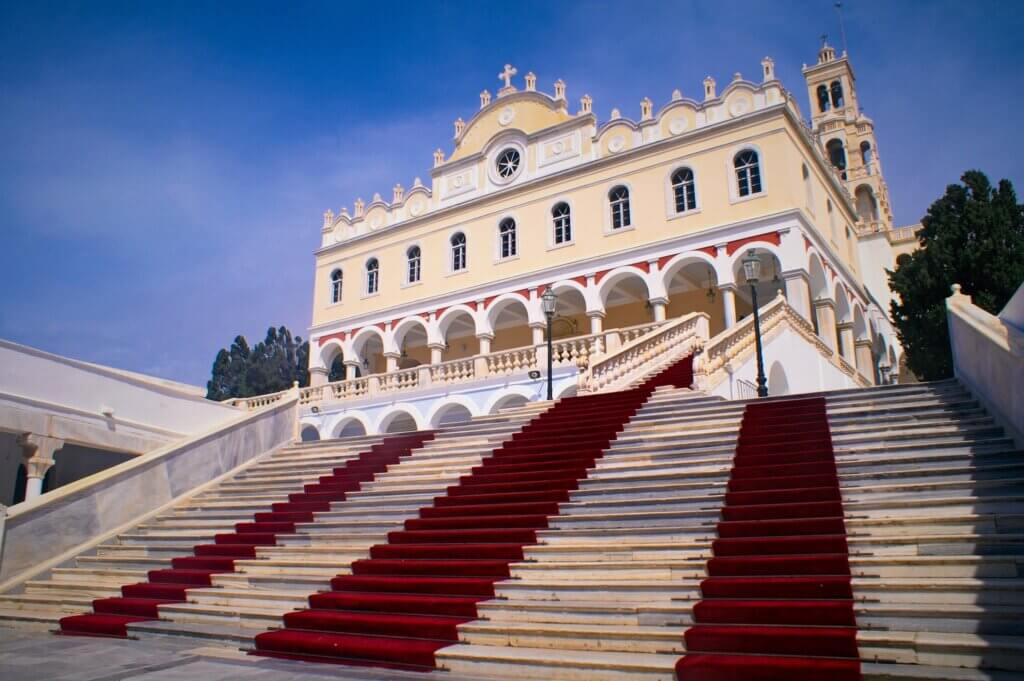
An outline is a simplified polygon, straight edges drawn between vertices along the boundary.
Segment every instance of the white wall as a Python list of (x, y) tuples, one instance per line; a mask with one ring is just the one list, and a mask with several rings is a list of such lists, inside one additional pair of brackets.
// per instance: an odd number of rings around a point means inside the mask
[[(787, 326), (767, 340), (763, 348), (765, 376), (769, 375), (775, 362), (780, 364), (785, 376), (788, 394), (825, 391), (859, 387), (852, 379), (841, 371), (804, 338)], [(710, 394), (730, 399), (744, 399), (736, 382), (743, 380), (756, 384), (757, 369), (756, 362), (756, 352), (752, 354), (726, 379), (710, 390)], [(768, 387), (770, 397), (776, 394), (770, 381)]]
[(1024, 284), (1022, 284), (999, 318), (973, 304), (970, 297), (959, 293), (959, 286), (954, 287), (955, 293), (947, 299), (947, 317), (955, 375), (1002, 425), (1010, 432), (1020, 446), (1024, 447), (1024, 329), (1017, 327), (1016, 322), (1024, 305)]
[[(201, 388), (74, 360), (0, 339), (0, 429), (31, 432), (65, 438), (86, 445), (122, 450), (145, 451), (187, 434), (202, 432), (239, 415), (239, 409), (205, 399)], [(67, 431), (63, 433), (36, 424), (44, 416), (56, 416), (57, 426)], [(105, 438), (104, 431), (116, 433), (121, 437)], [(103, 415), (103, 411), (112, 411), (112, 417)], [(130, 447), (132, 436), (139, 442)]]

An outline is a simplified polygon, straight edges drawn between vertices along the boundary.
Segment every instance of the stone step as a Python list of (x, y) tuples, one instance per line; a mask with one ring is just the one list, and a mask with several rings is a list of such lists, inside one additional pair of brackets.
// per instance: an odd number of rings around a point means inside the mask
[(435, 654), (439, 668), (458, 674), (510, 679), (557, 679), (567, 681), (675, 681), (674, 665), (679, 656), (675, 654), (606, 652), (592, 649), (582, 656), (575, 651), (505, 646), (476, 645), (461, 643), (440, 649)]

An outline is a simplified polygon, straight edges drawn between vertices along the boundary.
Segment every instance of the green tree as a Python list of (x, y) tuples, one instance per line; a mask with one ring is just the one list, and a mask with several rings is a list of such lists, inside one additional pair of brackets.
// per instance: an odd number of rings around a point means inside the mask
[(207, 385), (207, 398), (218, 401), (236, 397), (247, 397), (280, 391), (291, 387), (294, 381), (298, 381), (302, 387), (309, 384), (308, 362), (309, 352), (308, 342), (293, 336), (287, 328), (283, 326), (276, 329), (272, 327), (268, 329), (265, 340), (250, 348), (244, 336), (237, 336), (229, 349), (221, 349), (217, 354), (213, 364), (211, 378)]
[(945, 306), (952, 284), (959, 283), (976, 304), (992, 313), (998, 313), (1024, 279), (1024, 206), (1019, 205), (1011, 182), (1003, 179), (994, 190), (985, 174), (971, 169), (961, 177), (962, 184), (948, 185), (944, 196), (933, 203), (922, 220), (923, 229), (918, 234), (920, 248), (889, 273), (890, 287), (900, 298), (891, 305), (892, 316), (911, 371), (926, 380), (949, 378), (953, 372)]

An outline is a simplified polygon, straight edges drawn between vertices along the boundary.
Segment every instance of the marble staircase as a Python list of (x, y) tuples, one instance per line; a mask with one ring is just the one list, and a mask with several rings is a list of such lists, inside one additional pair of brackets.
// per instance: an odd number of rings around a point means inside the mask
[[(339, 503), (333, 501), (331, 511), (315, 514), (315, 522), (298, 524), (294, 534), (279, 536), (277, 546), (258, 547), (256, 559), (236, 561), (236, 572), (215, 575), (213, 588), (189, 589), (189, 602), (160, 605), (160, 620), (129, 624), (129, 635), (167, 634), (193, 636), (228, 642), (249, 641), (255, 633), (279, 623), (282, 614), (302, 605), (309, 593), (325, 587), (341, 566), (366, 555), (367, 548), (417, 510), (425, 498), (431, 498), (548, 405), (535, 403), (439, 429), (434, 439)], [(170, 567), (171, 559), (243, 522), (293, 493), (382, 440), (384, 436), (363, 436), (288, 446), (248, 466), (215, 487), (200, 493), (76, 559), (74, 566), (54, 569), (48, 578), (27, 582), (21, 593), (0, 594), (0, 624), (53, 628), (61, 617), (89, 610), (93, 599), (120, 595), (120, 585), (144, 580), (148, 571)]]
[[(1012, 443), (958, 383), (945, 382), (826, 393), (827, 405), (845, 508), (860, 650), (866, 678), (1024, 679), (1024, 461)], [(744, 403), (713, 400), (690, 391), (661, 388), (638, 413), (532, 548), (512, 570), (512, 579), (496, 585), (499, 598), (479, 605), (481, 619), (460, 626), (461, 644), (437, 651), (438, 666), (457, 672), (521, 678), (610, 679), (673, 679), (675, 663), (684, 652), (683, 633), (690, 626), (721, 508)]]

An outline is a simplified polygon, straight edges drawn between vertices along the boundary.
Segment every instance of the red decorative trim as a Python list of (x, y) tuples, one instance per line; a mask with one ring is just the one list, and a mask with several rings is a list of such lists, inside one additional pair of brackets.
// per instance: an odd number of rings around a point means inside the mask
[(678, 254), (669, 254), (671, 255), (662, 256), (658, 261), (658, 268), (659, 270), (663, 269), (665, 265), (668, 262)]
[(805, 252), (809, 250), (811, 248), (812, 244), (806, 236), (804, 236), (803, 239), (805, 247)]
[(604, 270), (597, 272), (595, 276), (595, 284), (599, 284), (600, 282), (603, 278), (610, 270)]
[(632, 264), (632, 266), (638, 268), (642, 270), (646, 273), (650, 273), (650, 265), (648, 261), (643, 261)]
[(776, 246), (780, 246), (781, 240), (777, 232), (764, 233), (766, 234), (757, 235), (736, 240), (729, 242), (726, 248), (728, 255), (731, 255), (746, 244), (757, 242), (765, 242), (770, 243)]
[(318, 339), (318, 346), (322, 347), (329, 341), (334, 339), (343, 340), (346, 333), (345, 331), (343, 331), (323, 336)]
[(714, 246), (706, 246), (708, 247), (703, 247), (697, 250), (703, 252), (713, 258), (717, 257), (717, 248)]
[(572, 277), (572, 280), (577, 282), (582, 286), (587, 287), (587, 277), (583, 275)]

